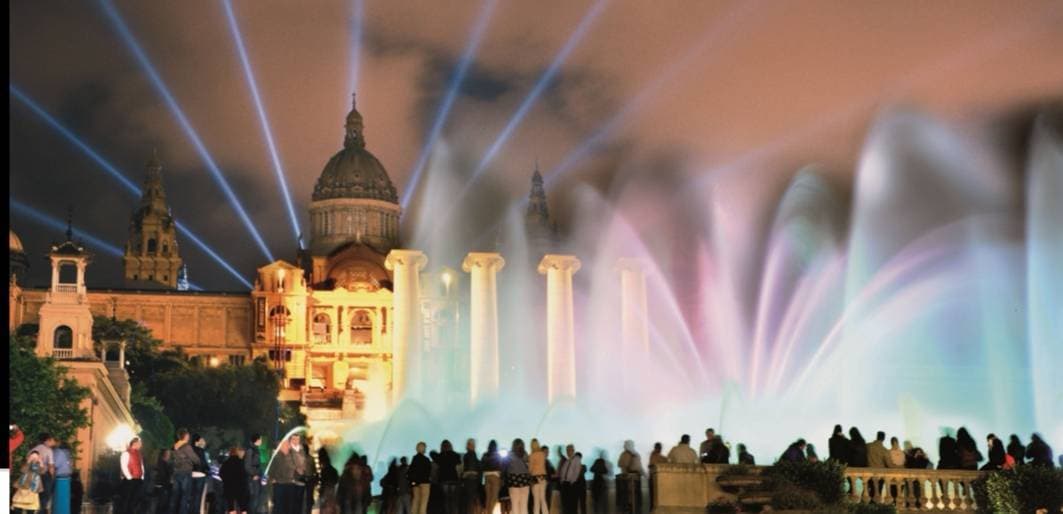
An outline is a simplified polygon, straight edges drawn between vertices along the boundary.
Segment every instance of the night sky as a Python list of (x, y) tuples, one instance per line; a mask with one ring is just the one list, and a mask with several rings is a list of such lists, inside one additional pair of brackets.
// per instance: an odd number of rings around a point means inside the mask
[[(903, 106), (952, 123), (993, 126), (1063, 100), (1063, 3), (1057, 1), (735, 2), (600, 0), (606, 4), (473, 190), (485, 221), (527, 192), (534, 162), (547, 174), (610, 120), (616, 120), (593, 151), (552, 184), (550, 199), (563, 227), (575, 209), (566, 191), (579, 182), (608, 191), (623, 169), (660, 176), (676, 188), (694, 176), (727, 172), (724, 185), (742, 196), (740, 213), (756, 226), (796, 168), (819, 161), (841, 189), (846, 190), (870, 123), (884, 109)], [(361, 40), (355, 40), (355, 2), (301, 2), (255, 0), (232, 3), (303, 229), (313, 184), (328, 158), (341, 148), (356, 61), (358, 106), (365, 120), (367, 146), (384, 165), (402, 195), (478, 15), (487, 2), (365, 1)], [(10, 81), (139, 185), (153, 146), (160, 150), (171, 211), (247, 277), (266, 262), (176, 119), (97, 2), (10, 2)], [(243, 204), (276, 258), (292, 259), (296, 244), (236, 47), (221, 2), (124, 2), (115, 5)], [(439, 139), (458, 162), (474, 167), (595, 2), (499, 0)], [(121, 248), (136, 198), (11, 94), (9, 102), (10, 198), (61, 220), (73, 204), (76, 227)], [(44, 253), (62, 234), (10, 208), (11, 222), (31, 257), (30, 286), (47, 282)], [(212, 290), (237, 290), (242, 286), (190, 242), (179, 239), (193, 282)], [(90, 285), (120, 285), (120, 260), (92, 247), (98, 256), (90, 272)]]

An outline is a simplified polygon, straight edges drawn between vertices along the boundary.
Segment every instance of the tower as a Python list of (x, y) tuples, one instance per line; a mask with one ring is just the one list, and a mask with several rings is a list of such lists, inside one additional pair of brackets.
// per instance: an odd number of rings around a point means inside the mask
[(532, 186), (529, 195), (528, 205), (525, 214), (525, 226), (529, 248), (537, 257), (553, 251), (556, 240), (556, 229), (551, 221), (542, 176), (538, 168), (537, 161), (531, 182)]
[(146, 176), (140, 204), (132, 214), (129, 229), (129, 239), (126, 245), (123, 260), (124, 277), (127, 283), (148, 282), (158, 284), (170, 288), (176, 288), (183, 262), (179, 255), (175, 223), (168, 207), (162, 181), (162, 166), (154, 150), (152, 157), (146, 166)]
[(85, 283), (85, 270), (91, 258), (82, 245), (72, 240), (72, 231), (68, 223), (65, 242), (52, 246), (48, 255), (51, 265), (51, 285), (44, 304), (40, 309), (37, 353), (41, 356), (51, 356), (58, 359), (89, 358), (94, 357), (92, 334), (93, 321), (87, 298)]

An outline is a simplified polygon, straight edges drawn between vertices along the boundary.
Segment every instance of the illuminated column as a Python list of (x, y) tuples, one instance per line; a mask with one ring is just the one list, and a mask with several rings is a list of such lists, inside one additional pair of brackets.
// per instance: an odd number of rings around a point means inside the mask
[(493, 398), (498, 393), (499, 385), (498, 318), (496, 273), (503, 268), (505, 262), (499, 253), (484, 253), (474, 252), (468, 254), (462, 265), (463, 271), (471, 273), (470, 355), (470, 404), (475, 405), (479, 400)]
[(538, 267), (538, 273), (547, 275), (547, 340), (548, 402), (553, 403), (557, 398), (570, 397), (574, 398), (576, 393), (575, 364), (574, 318), (572, 276), (581, 266), (579, 259), (569, 255), (545, 255)]
[(392, 390), (391, 399), (395, 405), (410, 391), (415, 398), (419, 394), (421, 349), (422, 329), (422, 319), (420, 305), (420, 294), (419, 273), (427, 262), (426, 256), (419, 250), (391, 250), (386, 259), (385, 267), (393, 272), (394, 303), (393, 362)]
[[(622, 368), (621, 378), (626, 389), (636, 385), (627, 383), (628, 377), (641, 377), (641, 373), (632, 373), (636, 368), (644, 370), (650, 356), (649, 346), (648, 318), (646, 284), (642, 261), (635, 258), (619, 258), (615, 268), (620, 274), (620, 305)], [(635, 378), (639, 382), (643, 382), (639, 378)]]

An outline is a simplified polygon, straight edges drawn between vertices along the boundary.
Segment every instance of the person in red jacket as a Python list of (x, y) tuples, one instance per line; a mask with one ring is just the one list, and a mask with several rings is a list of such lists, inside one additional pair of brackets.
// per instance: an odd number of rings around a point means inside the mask
[(119, 514), (132, 514), (140, 511), (140, 507), (145, 466), (141, 453), (142, 442), (139, 437), (134, 437), (129, 444), (127, 450), (121, 454), (120, 461), (122, 478), (121, 487), (121, 498), (118, 511)]
[(9, 464), (8, 469), (12, 469), (13, 458), (15, 450), (21, 445), (24, 440), (24, 434), (17, 425), (13, 424), (9, 426)]

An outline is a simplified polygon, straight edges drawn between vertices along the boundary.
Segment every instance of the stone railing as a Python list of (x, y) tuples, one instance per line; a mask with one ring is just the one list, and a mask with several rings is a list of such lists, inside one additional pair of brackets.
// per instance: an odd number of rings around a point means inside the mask
[[(983, 474), (975, 471), (861, 468), (847, 468), (845, 474), (845, 490), (850, 502), (858, 503), (889, 503), (897, 506), (898, 510), (943, 510), (975, 512), (976, 506), (971, 484)], [(655, 514), (704, 514), (706, 506), (711, 502), (719, 500), (738, 501), (738, 496), (723, 489), (717, 480), (729, 466), (718, 464), (658, 464), (652, 474), (655, 501), (651, 508)], [(752, 467), (752, 476), (758, 475), (766, 467)]]
[(53, 348), (52, 353), (52, 357), (58, 360), (66, 360), (73, 359), (74, 353), (73, 349), (69, 349)]

